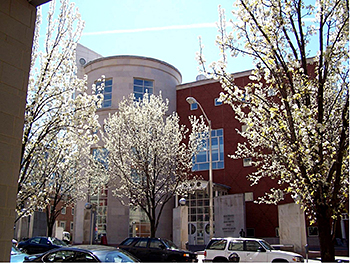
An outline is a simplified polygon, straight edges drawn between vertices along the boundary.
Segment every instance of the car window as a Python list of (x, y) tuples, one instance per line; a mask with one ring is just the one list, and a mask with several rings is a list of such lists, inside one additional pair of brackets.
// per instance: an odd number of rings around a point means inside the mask
[(229, 244), (228, 250), (239, 251), (243, 251), (243, 241), (241, 240), (233, 240), (235, 241), (231, 241)]
[(75, 261), (78, 262), (97, 262), (97, 261), (93, 256), (88, 253), (82, 252), (77, 252), (76, 255)]
[(44, 258), (44, 262), (60, 262), (75, 261), (74, 252), (75, 251), (70, 251), (63, 250), (59, 251), (56, 251), (49, 254)]
[(160, 249), (162, 244), (163, 243), (159, 241), (161, 240), (153, 239), (150, 241), (150, 248), (155, 248)]
[(129, 238), (125, 240), (120, 244), (122, 245), (126, 245), (127, 246), (131, 244), (134, 240), (133, 238)]
[(258, 251), (261, 246), (260, 243), (259, 243), (256, 241), (246, 241), (246, 249), (244, 250), (249, 251)]
[(51, 244), (49, 240), (46, 238), (41, 238), (40, 240), (40, 244), (46, 245), (50, 245)]
[(34, 244), (39, 244), (41, 239), (40, 237), (36, 237), (38, 238), (34, 238), (29, 241), (29, 243)]
[(114, 252), (110, 252), (107, 254), (106, 255), (104, 259), (99, 259), (103, 262), (130, 262), (135, 261), (126, 255), (122, 253), (117, 251), (112, 251)]
[(209, 244), (208, 245), (207, 249), (218, 250), (224, 250), (226, 246), (227, 242), (228, 241), (224, 239), (220, 239), (218, 240), (211, 240)]
[(171, 241), (166, 239), (162, 239), (166, 247), (170, 249), (178, 249), (178, 247)]
[(261, 243), (264, 247), (265, 249), (270, 250), (274, 250), (274, 249), (270, 244), (263, 240), (262, 239)]
[(148, 239), (146, 238), (142, 238), (136, 242), (135, 247), (147, 247), (147, 243)]
[(59, 246), (67, 246), (67, 244), (61, 240), (54, 238), (52, 238), (52, 243)]

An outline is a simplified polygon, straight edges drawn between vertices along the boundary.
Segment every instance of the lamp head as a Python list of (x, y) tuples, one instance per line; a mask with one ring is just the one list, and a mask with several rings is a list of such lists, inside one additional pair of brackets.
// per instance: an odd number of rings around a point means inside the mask
[(196, 99), (193, 97), (187, 97), (186, 100), (189, 104), (192, 104), (197, 103)]

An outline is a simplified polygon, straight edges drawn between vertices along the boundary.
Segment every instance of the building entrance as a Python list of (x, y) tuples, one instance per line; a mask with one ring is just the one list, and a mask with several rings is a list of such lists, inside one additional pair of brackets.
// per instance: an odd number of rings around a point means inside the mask
[[(203, 187), (198, 187), (196, 191), (188, 196), (187, 204), (188, 206), (188, 241), (189, 245), (206, 245), (210, 241), (209, 228), (209, 192), (207, 188), (208, 183), (206, 181), (202, 181), (200, 185)], [(225, 195), (227, 195), (228, 188), (219, 185), (214, 185), (214, 197)], [(214, 234), (215, 232), (215, 210), (214, 212)]]

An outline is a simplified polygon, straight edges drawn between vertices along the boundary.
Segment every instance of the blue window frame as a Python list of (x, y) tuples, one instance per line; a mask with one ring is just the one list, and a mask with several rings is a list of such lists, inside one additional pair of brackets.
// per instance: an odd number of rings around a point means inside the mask
[(198, 109), (198, 104), (196, 103), (192, 103), (191, 105), (190, 103), (190, 108), (191, 110), (195, 110)]
[[(215, 130), (212, 130), (212, 135), (211, 133), (212, 139), (211, 138), (212, 143), (212, 168), (215, 169), (224, 169), (224, 140), (223, 129), (219, 129)], [(202, 146), (201, 150), (197, 153), (197, 155), (193, 157), (192, 162), (193, 160), (193, 165), (192, 170), (195, 171), (209, 170), (209, 137), (204, 143)]]
[(219, 106), (223, 104), (221, 103), (223, 102), (219, 101), (219, 98), (215, 98), (214, 100), (214, 104), (215, 106)]
[(108, 169), (108, 150), (104, 148), (96, 148), (92, 149), (92, 154), (95, 160), (99, 162), (103, 165), (105, 169)]
[[(95, 93), (98, 94), (103, 94), (103, 97), (102, 108), (107, 108), (111, 107), (112, 101), (112, 85), (113, 83), (112, 79), (106, 79), (104, 83), (105, 85), (103, 90), (100, 90)], [(97, 87), (98, 86), (99, 86), (103, 83), (100, 81), (95, 83)]]
[(144, 95), (147, 91), (148, 94), (153, 94), (154, 85), (154, 81), (150, 80), (139, 79), (135, 78), (134, 81), (133, 85), (133, 89), (134, 97), (135, 101), (142, 100)]

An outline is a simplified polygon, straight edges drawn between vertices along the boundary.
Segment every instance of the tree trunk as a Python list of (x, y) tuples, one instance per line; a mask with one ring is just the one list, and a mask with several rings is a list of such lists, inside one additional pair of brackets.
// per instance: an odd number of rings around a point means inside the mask
[(331, 208), (324, 206), (319, 206), (317, 209), (317, 222), (319, 231), (319, 235), (320, 249), (322, 262), (335, 262), (335, 250), (334, 248), (335, 242), (333, 234), (332, 223), (332, 219), (329, 215), (331, 214), (326, 211)]
[(151, 231), (150, 235), (152, 235), (149, 237), (157, 237), (155, 236), (156, 232), (156, 229), (157, 231), (155, 224), (155, 220), (151, 219), (153, 220), (150, 220), (150, 225)]

